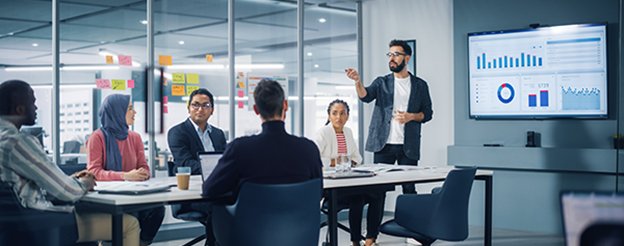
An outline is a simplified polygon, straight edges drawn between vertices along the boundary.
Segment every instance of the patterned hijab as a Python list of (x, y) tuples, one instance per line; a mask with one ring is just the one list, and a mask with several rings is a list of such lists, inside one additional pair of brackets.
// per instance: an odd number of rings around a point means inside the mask
[(105, 141), (106, 153), (106, 162), (105, 169), (107, 170), (122, 171), (122, 159), (117, 140), (127, 140), (129, 128), (126, 121), (126, 114), (130, 101), (130, 96), (121, 94), (111, 94), (105, 98), (99, 110), (98, 115), (100, 116), (102, 125), (100, 129), (103, 133)]

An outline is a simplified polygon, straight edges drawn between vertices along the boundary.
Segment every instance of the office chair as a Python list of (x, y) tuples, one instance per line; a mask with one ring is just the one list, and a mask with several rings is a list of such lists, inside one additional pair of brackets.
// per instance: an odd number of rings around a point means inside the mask
[[(193, 221), (200, 222), (205, 227), (205, 222), (207, 218), (207, 214), (197, 211), (188, 211), (187, 209), (183, 209), (181, 204), (170, 204), (172, 215), (174, 218), (186, 221)], [(196, 237), (182, 246), (190, 246), (195, 244), (207, 238), (205, 233)], [(175, 163), (170, 161), (167, 164), (167, 168), (168, 176), (175, 176)]]
[(613, 222), (603, 222), (591, 225), (584, 230), (581, 235), (580, 240), (580, 246), (619, 246), (624, 245), (624, 223), (620, 222), (619, 223)]
[(87, 164), (83, 164), (70, 164), (58, 165), (61, 170), (67, 175), (71, 175), (77, 172), (88, 169), (87, 168)]
[[(349, 204), (342, 202), (339, 200), (337, 203), (338, 208), (337, 209), (338, 212), (341, 212), (346, 209), (349, 209)], [(321, 212), (326, 215), (330, 214), (329, 213), (329, 210), (327, 202), (327, 200), (325, 200), (322, 205)], [(340, 229), (350, 234), (351, 232), (350, 228), (341, 223), (338, 222), (337, 225)], [(322, 222), (321, 221), (320, 228), (322, 228), (329, 225), (327, 220), (326, 220)], [(327, 245), (329, 240), (329, 229), (326, 234), (326, 238), (324, 243), (323, 244), (323, 245)], [(361, 236), (361, 240), (365, 240), (365, 236)]]
[(413, 238), (424, 246), (428, 246), (438, 239), (449, 241), (464, 241), (468, 236), (468, 203), (471, 189), (474, 178), (476, 172), (476, 168), (469, 168), (465, 169), (452, 170), (448, 175), (443, 185), (440, 189), (434, 189), (434, 192), (430, 194), (405, 194), (398, 196), (395, 211), (395, 219), (386, 222), (380, 226), (380, 232), (393, 236)]
[(74, 153), (79, 153), (80, 151), (81, 144), (79, 141), (75, 140), (71, 140), (69, 141), (65, 141), (63, 145), (63, 154)]
[(20, 204), (10, 185), (0, 180), (0, 245), (44, 245), (59, 246), (74, 245), (78, 237), (78, 230), (75, 215), (75, 213), (54, 212), (25, 208)]
[(321, 179), (314, 179), (298, 183), (286, 184), (266, 184), (244, 183), (238, 195), (236, 203), (232, 205), (214, 204), (212, 217), (214, 231), (218, 244), (222, 246), (244, 245), (265, 246), (288, 246), (297, 245), (318, 246), (320, 213), (319, 212), (319, 203), (321, 199), (322, 187)]

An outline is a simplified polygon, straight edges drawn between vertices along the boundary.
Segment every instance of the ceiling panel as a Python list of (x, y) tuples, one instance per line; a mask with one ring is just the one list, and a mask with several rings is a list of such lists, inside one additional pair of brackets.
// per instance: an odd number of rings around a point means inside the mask
[(50, 53), (50, 51), (30, 51), (26, 50), (6, 49), (0, 48), (0, 54), (2, 54), (0, 57), (0, 64), (15, 65), (26, 65), (47, 64), (51, 64), (52, 59), (51, 57), (32, 59), (25, 59), (28, 57), (32, 57), (41, 56)]
[[(0, 39), (0, 48), (9, 49), (23, 50), (34, 51), (51, 52), (52, 47), (51, 44), (51, 40), (47, 39), (40, 39), (17, 37), (8, 37), (6, 38)], [(73, 49), (77, 47), (81, 47), (94, 44), (95, 43), (82, 42), (64, 41), (60, 41), (60, 50), (62, 51), (70, 49)], [(37, 46), (33, 46), (36, 42)]]
[(28, 22), (24, 21), (6, 20), (1, 20), (0, 18), (0, 35), (5, 34), (16, 32), (22, 30), (39, 26), (44, 25), (48, 24), (47, 23), (41, 22)]
[(103, 6), (107, 6), (111, 7), (116, 6), (121, 6), (131, 4), (133, 3), (139, 5), (146, 5), (146, 1), (142, 0), (108, 0), (104, 1), (100, 0), (62, 0), (61, 3), (69, 3), (86, 5)]
[[(52, 5), (50, 1), (10, 0), (0, 0), (0, 6), (2, 6), (2, 11), (0, 11), (0, 17), (18, 19), (42, 21), (50, 21), (51, 19)], [(69, 3), (61, 3), (59, 11), (61, 19), (66, 19), (106, 9), (106, 7), (88, 6)]]
[[(125, 30), (114, 28), (98, 27), (84, 26), (68, 24), (62, 24), (60, 27), (60, 37), (61, 41), (66, 41), (70, 40), (72, 41), (95, 42), (112, 42), (116, 40), (124, 39), (137, 36), (146, 35), (146, 31)], [(23, 33), (16, 36), (24, 37), (39, 38), (51, 39), (51, 27), (49, 27)]]

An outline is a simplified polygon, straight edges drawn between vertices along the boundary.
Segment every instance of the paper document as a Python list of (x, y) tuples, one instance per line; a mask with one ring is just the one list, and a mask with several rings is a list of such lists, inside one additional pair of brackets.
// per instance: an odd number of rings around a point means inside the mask
[(98, 182), (98, 184), (95, 188), (99, 193), (120, 194), (144, 194), (163, 191), (167, 191), (170, 186), (166, 183), (139, 182), (115, 181), (110, 182)]

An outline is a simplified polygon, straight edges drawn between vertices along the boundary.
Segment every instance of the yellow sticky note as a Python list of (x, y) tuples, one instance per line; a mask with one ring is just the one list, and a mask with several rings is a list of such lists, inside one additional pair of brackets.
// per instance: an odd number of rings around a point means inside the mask
[(173, 96), (184, 96), (185, 94), (185, 86), (183, 85), (172, 85), (171, 91)]
[(207, 54), (206, 57), (207, 62), (209, 63), (213, 62), (213, 58), (211, 54)]
[(164, 66), (168, 66), (172, 65), (172, 57), (167, 55), (159, 55), (159, 65)]
[(113, 56), (106, 56), (106, 63), (109, 64), (114, 64)]
[(112, 90), (125, 90), (126, 88), (126, 80), (121, 79), (113, 79), (112, 81), (111, 79), (112, 85)]
[(245, 88), (245, 83), (242, 81), (238, 81), (238, 87), (241, 88)]
[(187, 92), (186, 90), (187, 94), (185, 95), (190, 96), (191, 93), (196, 90), (199, 89), (199, 86), (189, 86), (191, 85), (187, 86)]
[(185, 82), (185, 74), (183, 73), (172, 73), (172, 83), (176, 84), (184, 84)]
[(186, 74), (187, 82), (187, 83), (192, 84), (199, 84), (199, 75), (197, 74)]

